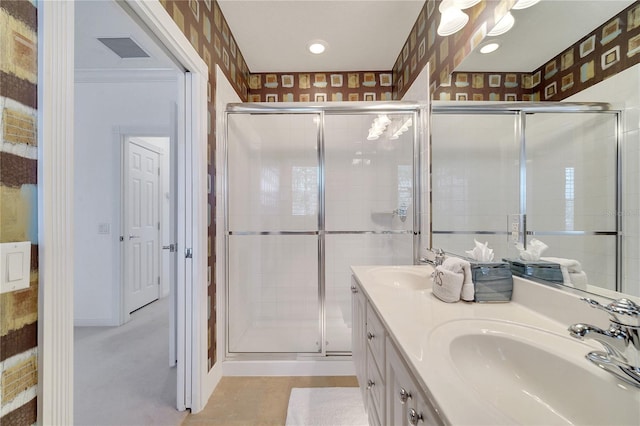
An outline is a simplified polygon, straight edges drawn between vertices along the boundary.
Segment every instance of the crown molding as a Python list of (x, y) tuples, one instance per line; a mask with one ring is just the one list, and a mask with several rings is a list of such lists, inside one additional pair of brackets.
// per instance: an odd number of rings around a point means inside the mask
[(177, 81), (178, 70), (162, 68), (156, 69), (147, 69), (133, 68), (131, 69), (75, 69), (75, 83), (115, 83), (138, 82), (173, 82)]

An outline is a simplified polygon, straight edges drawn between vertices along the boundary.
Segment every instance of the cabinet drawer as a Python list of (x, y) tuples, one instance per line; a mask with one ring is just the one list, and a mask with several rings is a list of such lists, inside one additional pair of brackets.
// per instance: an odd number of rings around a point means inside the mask
[(382, 323), (375, 311), (370, 304), (367, 304), (366, 325), (366, 333), (367, 345), (371, 351), (374, 360), (380, 371), (384, 371), (385, 361), (385, 337), (386, 333)]
[(369, 400), (368, 408), (371, 409), (373, 406), (380, 419), (385, 418), (385, 397), (386, 397), (384, 376), (373, 361), (372, 357), (372, 353), (370, 349), (367, 349), (367, 381), (365, 385)]

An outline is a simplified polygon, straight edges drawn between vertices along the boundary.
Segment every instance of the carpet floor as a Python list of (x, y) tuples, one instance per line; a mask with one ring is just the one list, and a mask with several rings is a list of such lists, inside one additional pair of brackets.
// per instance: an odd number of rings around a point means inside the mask
[(122, 426), (163, 425), (180, 425), (188, 413), (176, 411), (176, 369), (169, 367), (169, 297), (157, 301), (133, 313), (131, 321), (119, 327), (76, 327), (74, 331), (74, 424), (81, 426), (115, 425)]

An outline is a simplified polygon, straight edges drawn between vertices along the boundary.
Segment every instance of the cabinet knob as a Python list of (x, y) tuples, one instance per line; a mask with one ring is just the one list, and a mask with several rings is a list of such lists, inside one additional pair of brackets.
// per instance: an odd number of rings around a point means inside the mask
[(399, 392), (399, 397), (401, 404), (405, 404), (407, 401), (407, 400), (411, 398), (411, 394), (403, 388), (401, 388)]
[(354, 293), (358, 293), (358, 291), (356, 287), (355, 286), (351, 286), (351, 292)]
[(408, 417), (407, 417), (409, 424), (413, 425), (414, 426), (418, 424), (419, 422), (423, 422), (424, 420), (422, 414), (417, 413), (417, 411), (413, 408), (408, 411)]
[(370, 332), (367, 333), (367, 339), (369, 340), (371, 340), (376, 336)]
[(367, 385), (367, 389), (370, 389), (375, 386), (375, 382), (371, 380), (368, 380)]

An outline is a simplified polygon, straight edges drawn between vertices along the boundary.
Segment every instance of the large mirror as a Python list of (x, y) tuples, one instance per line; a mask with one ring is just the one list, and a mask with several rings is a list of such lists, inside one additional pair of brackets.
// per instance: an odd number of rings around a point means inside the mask
[[(640, 107), (639, 64), (620, 68), (604, 80), (562, 100), (560, 104), (536, 110), (534, 104), (489, 103), (480, 106), (472, 102), (434, 102), (431, 155), (432, 225), (431, 246), (460, 255), (473, 248), (474, 240), (488, 243), (495, 253), (495, 260), (535, 257), (535, 239), (548, 246), (540, 257), (560, 264), (559, 273), (546, 276), (551, 281), (610, 297), (619, 297), (619, 292), (640, 297), (640, 163), (638, 111)], [(510, 31), (498, 38), (501, 48), (489, 56), (473, 51), (455, 70), (461, 72), (532, 72), (574, 45), (577, 63), (583, 51), (582, 40), (596, 28), (611, 21), (634, 1), (542, 1), (529, 9), (512, 11), (517, 23)], [(634, 26), (635, 15), (625, 13), (612, 30), (625, 31)], [(624, 37), (624, 60), (637, 61), (629, 36)], [(524, 242), (529, 251), (521, 256), (515, 245)], [(604, 30), (596, 40), (601, 41), (606, 35)], [(604, 47), (597, 45), (598, 52), (606, 53)], [(597, 66), (606, 67), (606, 60)]]

